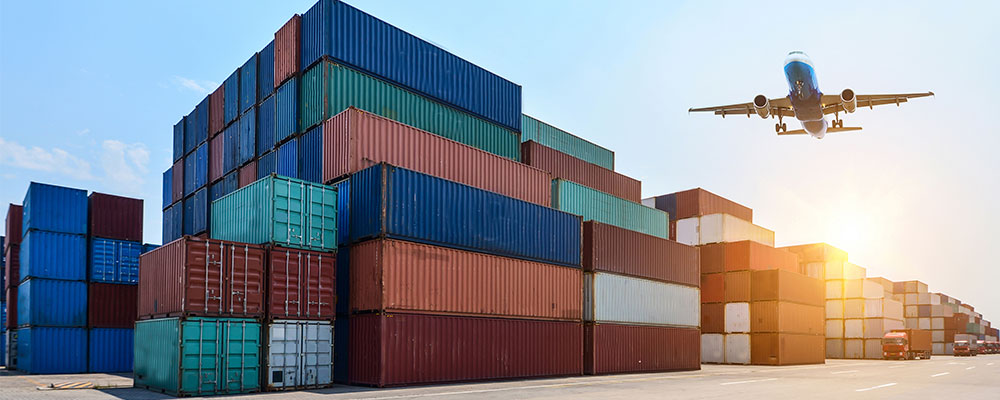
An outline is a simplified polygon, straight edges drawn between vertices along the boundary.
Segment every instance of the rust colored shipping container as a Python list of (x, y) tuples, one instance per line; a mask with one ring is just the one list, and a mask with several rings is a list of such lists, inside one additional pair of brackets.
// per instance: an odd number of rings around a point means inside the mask
[(88, 206), (89, 234), (96, 237), (141, 242), (143, 230), (143, 200), (94, 192), (88, 198)]
[(825, 306), (825, 281), (793, 272), (778, 270), (751, 272), (751, 301), (765, 301), (778, 300), (816, 306)]
[[(20, 244), (5, 244), (5, 266), (4, 277), (5, 281), (4, 286), (16, 288), (20, 281)], [(1, 292), (4, 288), (0, 287)]]
[(222, 131), (225, 125), (224, 121), (225, 83), (224, 81), (209, 97), (209, 133), (210, 137), (213, 137)]
[(726, 272), (724, 280), (725, 302), (747, 302), (751, 301), (751, 275), (750, 271), (741, 271), (737, 272)]
[(699, 252), (698, 248), (653, 236), (594, 221), (588, 221), (583, 224), (583, 269), (588, 272), (601, 271), (693, 286), (699, 286)]
[(752, 241), (739, 241), (741, 242), (718, 243), (701, 246), (702, 258), (702, 263), (701, 267), (703, 272), (744, 271), (749, 270), (763, 270), (778, 269), (797, 272), (799, 268), (799, 260), (796, 254)]
[(553, 177), (567, 180), (634, 202), (641, 202), (641, 182), (603, 167), (593, 164), (533, 141), (521, 142), (521, 162), (551, 173)]
[(354, 245), (350, 251), (350, 306), (352, 311), (387, 311), (550, 319), (577, 321), (582, 319), (583, 290), (583, 272), (578, 269), (391, 239), (377, 239)]
[(172, 167), (172, 186), (171, 184), (172, 192), (172, 201), (175, 203), (184, 198), (184, 160), (182, 157), (180, 160), (176, 161)]
[(224, 161), (225, 135), (217, 135), (210, 140), (209, 147), (208, 176), (209, 182), (215, 182), (223, 177)]
[(264, 316), (264, 272), (266, 252), (262, 246), (185, 236), (140, 256), (139, 297), (139, 319), (158, 318), (176, 316), (209, 316), (259, 318)]
[(721, 273), (715, 273), (711, 274), (702, 274), (700, 279), (701, 283), (700, 287), (701, 299), (701, 303), (720, 303), (726, 301), (725, 293), (725, 274)]
[(276, 89), (289, 78), (293, 76), (299, 71), (300, 50), (300, 38), (301, 16), (296, 14), (277, 31), (274, 36), (275, 49), (274, 52), (274, 89)]
[(398, 166), (544, 206), (551, 206), (551, 176), (544, 171), (398, 122), (351, 107), (323, 123), (323, 181), (331, 182), (380, 162), (385, 162)]
[(821, 335), (810, 335), (779, 333), (752, 333), (751, 338), (751, 364), (758, 365), (787, 365), (820, 364), (825, 363), (825, 337)]
[(687, 328), (588, 323), (584, 327), (584, 373), (589, 375), (640, 372), (657, 372), (695, 370), (700, 369), (700, 334), (698, 328)]
[(962, 313), (956, 313), (952, 317), (944, 319), (944, 329), (949, 330), (964, 330), (969, 321), (969, 315)]
[(750, 325), (751, 332), (760, 333), (787, 333), (825, 335), (825, 307), (777, 301), (760, 301), (750, 303)]
[(23, 206), (14, 204), (9, 204), (5, 221), (5, 233), (6, 237), (4, 246), (11, 245), (9, 244), (20, 245), (22, 238)]
[(336, 254), (285, 248), (276, 246), (269, 249), (268, 257), (268, 314), (271, 319), (330, 319), (334, 317), (336, 304)]
[(351, 316), (349, 322), (350, 333), (348, 379), (351, 383), (381, 387), (414, 384), (553, 376), (581, 375), (583, 371), (583, 328), (581, 322), (550, 321), (413, 314), (362, 314)]
[(119, 328), (132, 329), (137, 318), (138, 286), (132, 285), (97, 283), (88, 283), (87, 307), (88, 313), (87, 326), (93, 328)]
[(701, 309), (702, 313), (701, 324), (701, 329), (702, 333), (725, 333), (725, 326), (724, 322), (725, 312), (725, 303), (712, 303), (708, 304), (702, 304)]
[[(712, 244), (698, 246), (700, 254), (700, 267), (701, 273), (720, 273), (725, 272), (725, 243), (718, 243)], [(671, 232), (674, 232), (674, 228), (671, 226)]]
[(257, 159), (251, 161), (239, 169), (238, 178), (239, 184), (239, 188), (242, 188), (256, 181), (257, 179)]
[(12, 286), (7, 288), (6, 293), (6, 305), (8, 308), (6, 323), (6, 329), (14, 329), (18, 327), (17, 309), (18, 301), (17, 303), (18, 291), (18, 286)]
[(953, 343), (954, 341), (955, 334), (959, 332), (955, 329), (946, 329), (944, 330), (943, 339), (944, 343)]
[(839, 261), (847, 261), (848, 255), (846, 251), (837, 248), (825, 243), (810, 244), (782, 247), (781, 249), (798, 254), (801, 262), (805, 263), (810, 262)]
[(672, 221), (698, 216), (722, 213), (728, 214), (747, 221), (752, 222), (752, 209), (700, 188), (688, 190), (660, 196), (654, 197), (655, 208), (668, 212)]

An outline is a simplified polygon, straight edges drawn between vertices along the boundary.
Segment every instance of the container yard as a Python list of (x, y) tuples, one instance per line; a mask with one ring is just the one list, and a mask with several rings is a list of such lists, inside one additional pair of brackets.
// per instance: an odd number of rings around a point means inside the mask
[[(632, 155), (593, 143), (582, 134), (596, 130), (579, 121), (550, 122), (523, 106), (522, 86), (437, 44), (339, 0), (319, 0), (306, 10), (289, 10), (262, 40), (212, 81), (200, 82), (198, 99), (145, 133), (169, 143), (154, 168), (156, 197), (106, 194), (104, 180), (80, 189), (39, 173), (7, 208), (0, 244), (0, 398), (45, 397), (48, 390), (79, 389), (79, 398), (164, 396), (179, 397), (328, 394), (343, 397), (615, 397), (632, 391), (639, 397), (706, 398), (753, 386), (746, 396), (773, 397), (791, 390), (809, 390), (830, 396), (924, 384), (928, 396), (950, 386), (926, 385), (926, 380), (952, 375), (952, 385), (1000, 389), (995, 382), (969, 372), (997, 371), (998, 329), (960, 293), (947, 293), (916, 267), (898, 282), (884, 277), (899, 271), (828, 243), (804, 243), (775, 221), (774, 214), (800, 212), (786, 204), (744, 202), (746, 189), (702, 188), (651, 179)], [(147, 207), (162, 221), (160, 244), (146, 243), (150, 226)], [(195, 58), (186, 56), (192, 68), (209, 68)], [(884, 383), (886, 370), (902, 374)]]

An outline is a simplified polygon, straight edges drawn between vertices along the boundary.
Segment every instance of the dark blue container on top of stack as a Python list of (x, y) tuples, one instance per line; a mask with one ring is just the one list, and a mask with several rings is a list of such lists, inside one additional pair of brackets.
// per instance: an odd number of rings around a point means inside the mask
[(90, 270), (88, 278), (91, 282), (96, 282), (126, 284), (137, 284), (139, 271), (139, 257), (143, 252), (143, 245), (137, 242), (113, 239), (97, 238), (92, 238), (89, 253), (89, 260)]

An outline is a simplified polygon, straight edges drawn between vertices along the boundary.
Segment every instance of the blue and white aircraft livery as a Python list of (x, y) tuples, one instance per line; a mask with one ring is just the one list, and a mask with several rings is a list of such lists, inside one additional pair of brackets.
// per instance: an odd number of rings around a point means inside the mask
[[(689, 109), (689, 112), (712, 112), (723, 117), (727, 115), (745, 115), (749, 118), (752, 114), (756, 114), (762, 118), (777, 117), (778, 121), (775, 126), (775, 131), (780, 135), (808, 134), (818, 139), (823, 138), (826, 133), (862, 130), (860, 127), (844, 127), (839, 113), (852, 114), (858, 106), (871, 108), (881, 105), (905, 103), (909, 99), (932, 96), (934, 92), (897, 94), (856, 95), (852, 89), (845, 89), (838, 95), (825, 95), (820, 91), (812, 61), (803, 51), (792, 51), (787, 57), (784, 64), (784, 71), (790, 91), (786, 97), (769, 99), (763, 95), (757, 95), (752, 102), (722, 106)], [(793, 117), (800, 121), (803, 129), (788, 131), (786, 125), (783, 121), (783, 117)], [(826, 118), (830, 114), (834, 114), (832, 126), (828, 126)]]

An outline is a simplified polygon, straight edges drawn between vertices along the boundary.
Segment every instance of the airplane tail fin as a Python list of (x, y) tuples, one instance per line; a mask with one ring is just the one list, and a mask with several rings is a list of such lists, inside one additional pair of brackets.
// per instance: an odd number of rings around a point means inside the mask
[[(832, 133), (854, 131), (859, 131), (863, 129), (860, 127), (845, 127), (841, 128), (828, 128), (825, 133)], [(809, 133), (802, 129), (797, 130), (792, 130), (783, 132), (779, 132), (778, 135), (804, 135)]]

